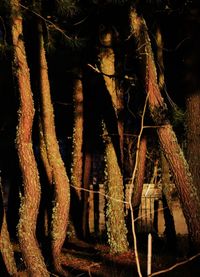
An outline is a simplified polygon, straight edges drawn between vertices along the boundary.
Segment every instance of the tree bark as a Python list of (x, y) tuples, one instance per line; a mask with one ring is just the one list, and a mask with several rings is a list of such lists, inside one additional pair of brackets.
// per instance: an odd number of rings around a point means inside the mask
[[(105, 155), (106, 163), (107, 180), (106, 185), (106, 189), (108, 197), (107, 199), (106, 212), (107, 222), (106, 220), (108, 240), (110, 247), (110, 251), (114, 253), (120, 253), (128, 251), (127, 230), (125, 223), (124, 204), (123, 178), (116, 154), (113, 143), (110, 136), (107, 131), (106, 127), (104, 126)], [(122, 108), (122, 103), (121, 98), (119, 98), (117, 94), (117, 90), (116, 81), (114, 77), (115, 71), (115, 57), (114, 52), (112, 48), (112, 34), (113, 33), (109, 32), (101, 35), (101, 43), (103, 44), (99, 54), (100, 66), (104, 79), (107, 89), (111, 97), (113, 106), (115, 111), (117, 120), (120, 145), (121, 161), (121, 165), (123, 161), (123, 125), (118, 116)]]
[(72, 165), (71, 172), (72, 170), (71, 179), (72, 185), (75, 187), (76, 193), (78, 197), (79, 201), (81, 201), (81, 189), (82, 185), (83, 163), (83, 156), (82, 152), (83, 140), (83, 89), (81, 77), (80, 75), (80, 79), (75, 80), (75, 85), (73, 93), (74, 109), (74, 118), (73, 139), (73, 144), (72, 161)]
[(198, 196), (196, 187), (194, 185), (188, 166), (171, 125), (167, 119), (166, 114), (166, 105), (161, 95), (157, 81), (157, 77), (155, 64), (153, 54), (145, 20), (140, 16), (138, 16), (136, 11), (133, 7), (131, 10), (130, 17), (132, 32), (137, 42), (137, 51), (142, 62), (143, 78), (145, 83), (148, 100), (149, 108), (152, 117), (157, 127), (157, 132), (159, 139), (160, 145), (169, 164), (172, 173), (173, 173), (176, 186), (181, 202), (184, 215), (187, 223), (191, 241), (196, 248), (200, 248), (200, 202)]
[(119, 165), (117, 159), (116, 153), (112, 142), (106, 130), (104, 130), (105, 154), (106, 170), (105, 168), (106, 178), (106, 193), (107, 197), (106, 212), (106, 216), (107, 220), (106, 221), (108, 240), (110, 247), (110, 251), (113, 253), (122, 253), (128, 251), (127, 230), (125, 223), (124, 202), (123, 179)]
[(187, 133), (186, 131), (187, 139), (187, 159), (193, 179), (194, 184), (198, 191), (198, 195), (200, 199), (200, 182), (199, 184), (200, 176), (200, 126), (199, 122), (200, 116), (200, 89), (195, 92), (190, 94), (186, 99), (186, 119)]
[(22, 18), (20, 14), (20, 2), (17, 0), (12, 0), (10, 1), (12, 17), (12, 36), (14, 55), (14, 63), (15, 67), (14, 72), (17, 78), (18, 82), (20, 96), (19, 121), (17, 129), (16, 143), (23, 180), (23, 196), (21, 197), (20, 216), (18, 227), (18, 233), (20, 246), (27, 269), (31, 276), (49, 276), (36, 238), (36, 226), (38, 211), (40, 200), (40, 183), (38, 171), (33, 151), (32, 142), (32, 127), (34, 115), (34, 106), (30, 82), (29, 69), (27, 63), (22, 31)]
[(147, 149), (147, 139), (145, 135), (141, 140), (140, 143), (138, 158), (138, 166), (136, 175), (136, 179), (133, 192), (133, 197), (132, 201), (134, 209), (138, 209), (141, 202), (142, 191), (143, 187), (145, 172), (146, 155)]
[[(7, 224), (6, 215), (5, 209), (2, 209), (2, 226), (0, 223), (0, 249), (6, 268), (8, 272), (11, 276), (15, 276), (17, 273), (17, 267), (15, 262), (14, 253), (8, 230)], [(2, 200), (2, 207), (3, 205), (3, 199), (2, 194), (3, 194), (1, 186), (1, 183), (0, 184), (0, 196)], [(0, 181), (1, 182), (1, 178)]]
[(54, 120), (54, 112), (52, 102), (51, 100), (50, 87), (48, 76), (48, 69), (45, 52), (44, 46), (42, 26), (39, 22), (38, 27), (39, 42), (40, 68), (40, 79), (41, 101), (42, 102), (41, 107), (42, 116), (41, 117), (48, 159), (52, 170), (52, 176), (54, 188), (54, 204), (52, 218), (52, 254), (54, 267), (56, 272), (60, 273), (61, 271), (64, 275), (61, 265), (61, 261), (60, 259), (62, 247), (65, 240), (68, 221), (69, 216), (70, 196), (70, 188), (69, 181), (64, 164), (62, 160), (56, 135)]
[(118, 129), (119, 141), (120, 148), (121, 162), (122, 166), (123, 164), (123, 147), (124, 141), (123, 137), (124, 133), (124, 129), (123, 122), (121, 116), (123, 109), (124, 104), (123, 103), (123, 94), (122, 89), (118, 88), (116, 80), (115, 64), (116, 60), (115, 59), (115, 55), (114, 51), (112, 47), (113, 37), (112, 31), (105, 31), (105, 33), (100, 33), (102, 47), (101, 47), (99, 55), (100, 63), (100, 67), (103, 74), (104, 79), (106, 86), (107, 89), (111, 97), (117, 120)]

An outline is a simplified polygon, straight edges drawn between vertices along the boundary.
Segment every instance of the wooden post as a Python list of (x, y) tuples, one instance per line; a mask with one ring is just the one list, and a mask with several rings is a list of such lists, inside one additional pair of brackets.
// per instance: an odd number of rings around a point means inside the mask
[(152, 252), (152, 236), (150, 232), (148, 235), (148, 247), (147, 262), (147, 276), (150, 276), (151, 274), (151, 268)]

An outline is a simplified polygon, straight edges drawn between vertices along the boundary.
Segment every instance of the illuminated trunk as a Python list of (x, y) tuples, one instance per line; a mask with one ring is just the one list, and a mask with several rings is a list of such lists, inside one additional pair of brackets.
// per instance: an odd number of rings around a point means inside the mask
[(20, 96), (19, 121), (17, 129), (16, 146), (18, 153), (23, 181), (23, 193), (21, 198), (20, 217), (18, 227), (18, 235), (21, 249), (28, 273), (31, 276), (49, 276), (36, 238), (36, 228), (37, 218), (40, 200), (40, 183), (38, 171), (33, 151), (32, 142), (32, 127), (34, 115), (34, 106), (30, 83), (29, 69), (27, 63), (22, 30), (22, 18), (20, 14), (19, 1), (17, 0), (12, 0), (10, 1), (12, 13), (12, 34), (14, 57), (14, 63), (15, 67), (14, 72), (18, 81), (19, 91)]
[(117, 159), (116, 153), (113, 144), (104, 126), (104, 132), (105, 154), (105, 161), (106, 167), (105, 171), (106, 177), (106, 187), (105, 189), (107, 197), (106, 210), (106, 221), (108, 240), (110, 247), (110, 251), (113, 253), (122, 253), (128, 251), (127, 230), (125, 223), (124, 202), (123, 179), (119, 165)]
[[(0, 223), (0, 249), (5, 265), (8, 272), (11, 276), (15, 275), (17, 273), (17, 269), (15, 261), (13, 248), (11, 243), (7, 225), (6, 214), (5, 210), (3, 210), (3, 203), (2, 194), (1, 183), (0, 185), (0, 191), (2, 202), (2, 213), (0, 216), (2, 216), (2, 226)], [(0, 181), (1, 182), (1, 178)]]
[(123, 93), (122, 89), (119, 88), (117, 84), (117, 80), (115, 76), (116, 72), (115, 71), (115, 55), (114, 51), (112, 47), (113, 35), (111, 31), (110, 31), (103, 33), (103, 32), (100, 34), (102, 47), (99, 54), (100, 65), (103, 76), (106, 86), (107, 89), (111, 97), (114, 110), (116, 115), (118, 128), (119, 143), (120, 147), (121, 163), (123, 166), (123, 142), (124, 144), (123, 137), (124, 130), (123, 121), (121, 117), (121, 116), (123, 109)]
[(187, 133), (186, 131), (187, 139), (187, 159), (193, 179), (194, 184), (198, 191), (198, 195), (200, 199), (200, 182), (199, 184), (200, 176), (200, 126), (199, 122), (200, 114), (200, 90), (197, 91), (187, 96), (186, 101), (186, 119), (187, 129), (186, 127)]
[(82, 169), (83, 165), (83, 157), (82, 153), (83, 139), (83, 89), (81, 77), (80, 75), (80, 79), (75, 80), (74, 94), (73, 92), (74, 110), (74, 117), (73, 138), (73, 143), (72, 162), (72, 166), (71, 170), (72, 172), (71, 177), (72, 185), (74, 186), (76, 194), (80, 202), (81, 198), (82, 177), (83, 171)]
[[(82, 196), (86, 194), (82, 190), (83, 164), (83, 105), (83, 92), (82, 75), (80, 71), (78, 78), (74, 82), (73, 98), (74, 110), (73, 138), (72, 145), (72, 155), (71, 178), (71, 184), (72, 182), (71, 191), (71, 214), (77, 237), (85, 237), (84, 234), (82, 223), (88, 220), (85, 216), (85, 206), (83, 203), (84, 200)], [(84, 205), (83, 210), (82, 209), (82, 204)]]
[[(124, 201), (123, 179), (120, 167), (118, 161), (116, 153), (111, 137), (108, 133), (106, 127), (104, 127), (105, 156), (106, 164), (106, 173), (107, 177), (106, 186), (106, 194), (108, 195), (106, 207), (106, 220), (108, 240), (110, 247), (111, 252), (116, 253), (120, 253), (128, 251), (127, 233), (127, 229), (125, 224)], [(112, 34), (113, 33), (109, 32), (101, 35), (101, 42), (103, 45), (99, 55), (100, 65), (103, 75), (106, 87), (110, 95), (112, 100), (112, 104), (116, 114), (120, 144), (121, 162), (122, 164), (123, 156), (123, 126), (122, 122), (118, 119), (118, 115), (122, 108), (122, 103), (120, 99), (117, 94), (117, 90), (116, 81), (114, 77), (115, 71), (115, 57), (114, 52), (112, 48)]]
[(63, 272), (60, 259), (62, 247), (65, 240), (68, 221), (69, 216), (70, 196), (70, 187), (68, 178), (64, 164), (62, 160), (56, 135), (54, 119), (54, 112), (52, 102), (51, 100), (50, 87), (48, 76), (48, 69), (45, 52), (44, 45), (42, 28), (41, 24), (38, 24), (39, 45), (40, 67), (40, 79), (41, 101), (42, 102), (41, 107), (41, 119), (43, 128), (43, 132), (49, 164), (52, 170), (52, 178), (54, 189), (54, 204), (52, 218), (52, 233), (51, 231), (52, 239), (52, 251), (53, 263), (54, 267), (57, 272)]
[(166, 105), (161, 95), (157, 80), (157, 76), (155, 64), (150, 41), (146, 24), (143, 18), (138, 16), (135, 9), (131, 9), (130, 17), (132, 32), (137, 42), (137, 48), (138, 56), (141, 57), (143, 77), (145, 83), (148, 100), (149, 108), (152, 117), (157, 128), (157, 132), (161, 148), (168, 162), (170, 169), (173, 174), (175, 183), (182, 206), (183, 212), (187, 223), (191, 241), (196, 248), (200, 248), (200, 202), (198, 197), (197, 190), (193, 182), (188, 166), (171, 125), (166, 116)]

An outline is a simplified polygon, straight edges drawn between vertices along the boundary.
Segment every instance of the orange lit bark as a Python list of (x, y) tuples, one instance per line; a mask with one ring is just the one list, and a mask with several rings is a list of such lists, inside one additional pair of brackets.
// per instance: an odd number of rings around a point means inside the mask
[(18, 81), (19, 91), (20, 96), (19, 121), (17, 131), (16, 143), (23, 180), (23, 196), (21, 197), (20, 216), (18, 227), (18, 233), (20, 246), (27, 269), (30, 276), (49, 276), (36, 238), (36, 225), (40, 199), (40, 183), (38, 171), (33, 151), (32, 142), (32, 127), (34, 115), (34, 106), (30, 83), (29, 69), (27, 63), (22, 31), (22, 18), (20, 14), (19, 1), (17, 0), (12, 0), (10, 1), (12, 13), (12, 35), (14, 55), (15, 70), (14, 72)]
[(196, 248), (200, 248), (200, 202), (198, 197), (197, 190), (193, 183), (192, 177), (182, 151), (179, 145), (175, 134), (166, 116), (166, 105), (162, 97), (158, 86), (156, 69), (150, 40), (145, 20), (140, 16), (138, 16), (136, 11), (133, 7), (131, 10), (130, 17), (132, 32), (136, 39), (137, 43), (137, 50), (138, 54), (141, 59), (143, 68), (142, 69), (146, 90), (150, 112), (156, 126), (161, 126), (157, 128), (157, 132), (162, 150), (167, 160), (174, 177), (175, 182), (182, 206), (183, 212), (187, 223), (191, 241)]
[(48, 76), (48, 69), (45, 52), (44, 46), (42, 26), (39, 23), (38, 28), (39, 37), (40, 73), (40, 81), (41, 99), (42, 103), (41, 105), (43, 132), (49, 164), (52, 170), (52, 177), (54, 188), (54, 203), (52, 219), (52, 254), (54, 267), (56, 272), (60, 273), (65, 274), (62, 269), (61, 264), (61, 252), (63, 244), (65, 240), (68, 221), (69, 217), (70, 195), (70, 188), (69, 181), (64, 164), (62, 160), (56, 135), (54, 120), (54, 112), (52, 103), (51, 99), (50, 86)]

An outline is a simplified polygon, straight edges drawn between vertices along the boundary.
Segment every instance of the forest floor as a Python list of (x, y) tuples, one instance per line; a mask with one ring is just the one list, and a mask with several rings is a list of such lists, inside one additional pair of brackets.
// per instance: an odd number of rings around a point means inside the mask
[[(114, 255), (109, 252), (109, 246), (102, 242), (94, 243), (88, 243), (78, 240), (71, 240), (67, 242), (62, 252), (62, 265), (65, 270), (70, 273), (70, 276), (83, 277), (95, 277), (137, 277), (138, 275), (134, 252), (132, 251), (119, 255)], [(157, 275), (164, 277), (195, 277), (200, 276), (200, 255), (190, 261), (189, 262), (188, 248), (187, 243), (185, 243), (186, 238), (179, 238), (178, 247), (178, 251), (173, 253), (166, 250), (166, 244), (160, 239), (153, 243), (152, 268), (152, 273), (166, 269), (184, 261), (188, 261), (187, 263), (178, 265), (177, 267), (170, 271)], [(143, 277), (147, 275), (147, 269), (146, 238), (142, 237), (138, 239), (138, 245), (141, 270)], [(17, 249), (18, 255), (18, 264), (20, 271), (19, 277), (28, 277), (23, 264), (22, 258), (20, 258), (20, 254)], [(0, 274), (1, 277), (8, 276), (8, 275)], [(58, 276), (59, 275), (51, 274), (52, 277)]]
[[(104, 244), (90, 244), (78, 241), (67, 243), (67, 248), (63, 253), (63, 266), (74, 276), (85, 276), (92, 277), (90, 276), (109, 277), (134, 277), (138, 276), (134, 252), (132, 251), (119, 255), (114, 255), (109, 252), (109, 247)], [(165, 273), (160, 274), (157, 276), (168, 277), (195, 277), (200, 276), (200, 255), (190, 261), (188, 260), (191, 255), (188, 255), (188, 244), (185, 242), (186, 238), (179, 238), (177, 252), (171, 253), (167, 248), (167, 244), (160, 239), (153, 243), (152, 268), (152, 273), (173, 267), (176, 263), (177, 267)], [(142, 276), (147, 276), (147, 251), (146, 247), (147, 239), (142, 237), (138, 239), (141, 241), (138, 243), (140, 264)], [(184, 261), (189, 261), (184, 264), (179, 264)]]

